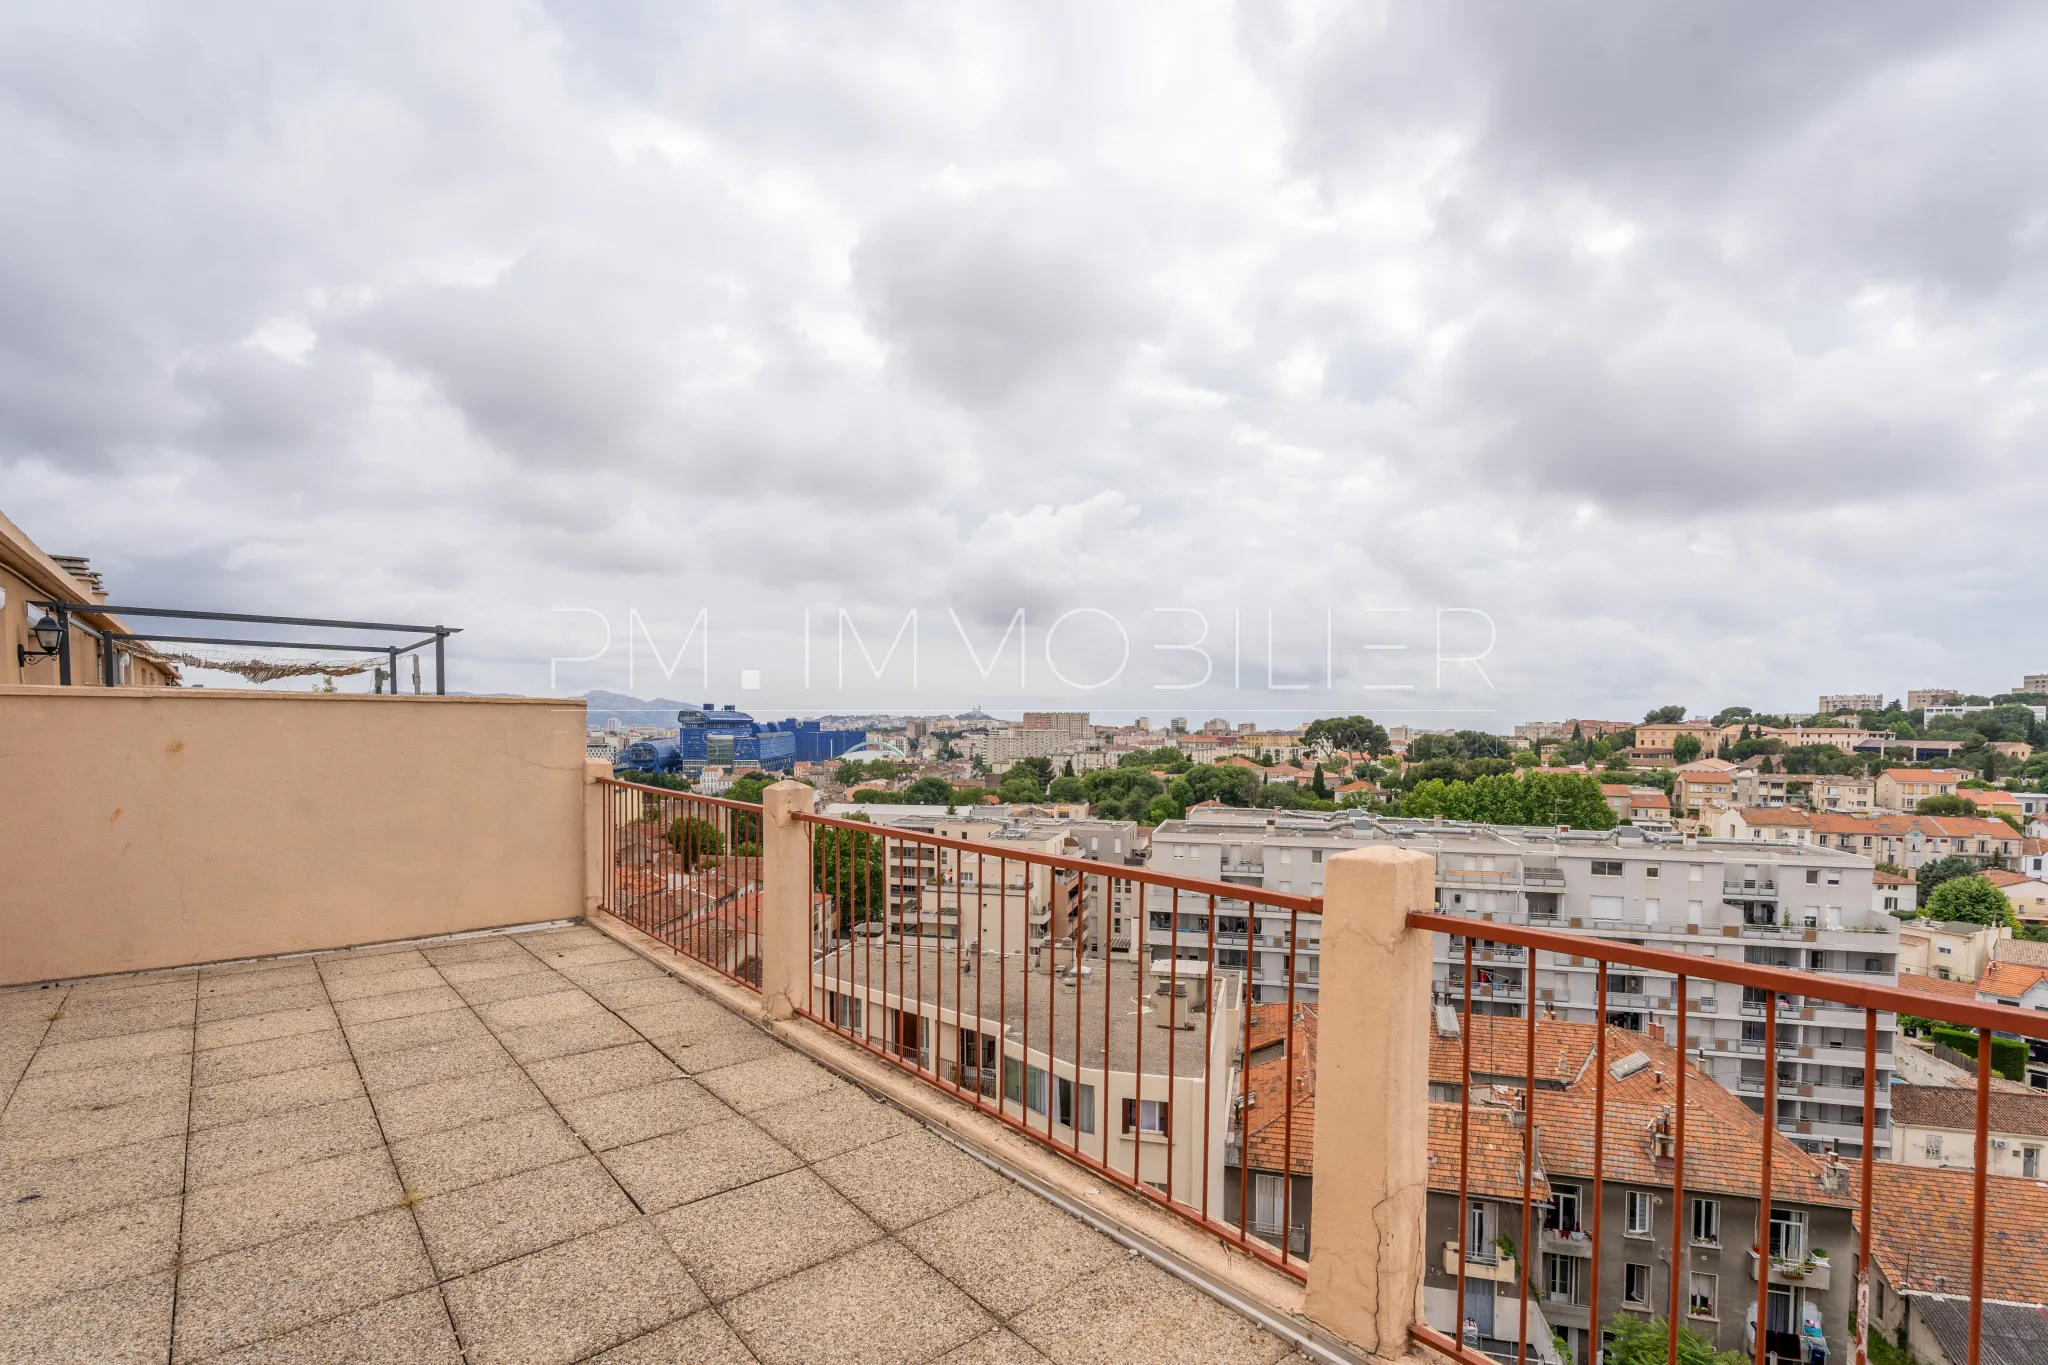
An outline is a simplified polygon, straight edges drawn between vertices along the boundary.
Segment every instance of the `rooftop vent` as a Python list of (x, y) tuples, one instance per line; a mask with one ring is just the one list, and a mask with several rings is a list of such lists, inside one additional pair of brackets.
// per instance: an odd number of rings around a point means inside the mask
[(1610, 1069), (1611, 1076), (1616, 1080), (1623, 1080), (1646, 1069), (1650, 1064), (1650, 1059), (1645, 1052), (1636, 1051), (1615, 1062)]
[(88, 594), (95, 603), (106, 603), (108, 595), (104, 588), (102, 577), (99, 572), (91, 568), (87, 557), (70, 555), (51, 555), (52, 560), (86, 588)]
[(1459, 1015), (1456, 1009), (1446, 1004), (1439, 1004), (1435, 1009), (1437, 1035), (1442, 1038), (1455, 1039), (1461, 1036), (1461, 1028)]

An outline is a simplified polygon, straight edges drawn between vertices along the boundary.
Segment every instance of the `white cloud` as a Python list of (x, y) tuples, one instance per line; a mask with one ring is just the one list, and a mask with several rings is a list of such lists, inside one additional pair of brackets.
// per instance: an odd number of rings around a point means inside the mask
[[(125, 596), (228, 609), (452, 621), (459, 686), (541, 691), (568, 602), (680, 629), (708, 606), (731, 666), (762, 670), (758, 708), (833, 706), (795, 688), (805, 606), (1001, 626), (1021, 606), (1038, 628), (1078, 606), (1118, 611), (1133, 633), (1131, 680), (1086, 698), (1097, 709), (1253, 710), (1281, 694), (1152, 692), (1150, 643), (1187, 637), (1152, 608), (1195, 606), (1263, 667), (1264, 612), (1345, 623), (1332, 668), (1347, 691), (1300, 700), (1316, 710), (1493, 708), (1493, 718), (1636, 711), (1658, 700), (1797, 706), (1820, 687), (2007, 686), (2025, 666), (2024, 511), (2042, 498), (2043, 107), (2048, 20), (2032, 7), (1674, 5), (1654, 10), (1208, 3), (1127, 7), (1021, 4), (933, 10), (832, 4), (363, 7), (333, 14), (233, 3), (177, 14), (140, 4), (16, 6), (0, 18), (0, 165), (15, 205), (0, 223), (0, 497), (49, 549), (93, 554)], [(1499, 625), (1491, 692), (1359, 692), (1392, 670), (1425, 684), (1434, 607), (1482, 607)], [(1001, 703), (964, 662), (935, 657), (923, 698), (871, 693), (876, 705)], [(619, 664), (562, 673), (565, 688), (622, 684)], [(1405, 655), (1350, 647), (1400, 636)]]

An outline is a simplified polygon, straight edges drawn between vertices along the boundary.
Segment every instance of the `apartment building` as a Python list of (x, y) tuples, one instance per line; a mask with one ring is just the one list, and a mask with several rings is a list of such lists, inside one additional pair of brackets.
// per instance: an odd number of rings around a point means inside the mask
[(2035, 694), (2048, 693), (2048, 673), (2025, 674), (2019, 690), (2024, 693)]
[(1194, 1204), (1220, 1219), (1225, 1201), (1225, 1142), (1204, 1143), (1203, 1134), (1230, 1132), (1231, 1096), (1237, 1092), (1235, 1052), (1244, 1027), (1241, 977), (1219, 972), (1212, 986), (1202, 970), (1154, 972), (1139, 963), (1122, 960), (1076, 968), (1071, 955), (1055, 949), (963, 952), (948, 942), (893, 946), (887, 976), (860, 955), (883, 953), (854, 940), (813, 963), (813, 981), (827, 1017), (880, 1047), (985, 1097), (1084, 1158), (1131, 1173), (1180, 1202)]
[(1703, 822), (1736, 804), (1734, 774), (1737, 766), (1725, 760), (1708, 758), (1674, 768), (1674, 804), (1679, 818)]
[(1760, 767), (1741, 766), (1732, 770), (1734, 805), (1753, 807), (1794, 804), (1815, 810), (1853, 813), (1871, 811), (1877, 806), (1877, 787), (1874, 779), (1860, 775), (1806, 774), (1761, 771)]
[[(1853, 1198), (1847, 1165), (1802, 1151), (1781, 1135), (1774, 1146), (1771, 1212), (1764, 1216), (1757, 1166), (1764, 1125), (1748, 1106), (1697, 1070), (1687, 1078), (1685, 1205), (1671, 1206), (1679, 1056), (1662, 1042), (1611, 1026), (1608, 1030), (1600, 1225), (1603, 1239), (1599, 1291), (1602, 1323), (1624, 1314), (1647, 1319), (1669, 1316), (1673, 1250), (1680, 1258), (1680, 1320), (1724, 1352), (1748, 1348), (1762, 1245), (1768, 1247), (1768, 1344), (1779, 1360), (1809, 1359), (1789, 1338), (1825, 1338), (1838, 1360), (1847, 1359), (1855, 1287)], [(1519, 1317), (1517, 1259), (1523, 1259), (1547, 1325), (1565, 1338), (1573, 1360), (1592, 1359), (1591, 1291), (1597, 1026), (1538, 1020), (1534, 1101), (1527, 1094), (1528, 1057), (1522, 1024), (1474, 1016), (1469, 1078), (1459, 1017), (1451, 1014), (1431, 1042), (1432, 1136), (1442, 1131), (1450, 1140), (1433, 1151), (1427, 1219), (1425, 1309), (1456, 1302), (1458, 1099), (1470, 1083), (1476, 1148), (1466, 1210), (1467, 1246), (1477, 1264), (1507, 1271), (1483, 1289), (1495, 1325)], [(1526, 1111), (1534, 1113), (1538, 1206), (1527, 1247), (1521, 1230), (1521, 1125)]]
[(1829, 715), (1848, 712), (1881, 711), (1884, 706), (1883, 694), (1833, 694), (1820, 696), (1817, 714)]
[[(101, 577), (82, 556), (49, 556), (5, 516), (0, 514), (0, 684), (56, 685), (67, 676), (74, 686), (175, 686), (180, 678), (176, 668), (140, 642), (109, 650), (98, 631), (127, 632), (127, 624), (99, 609), (108, 599)], [(67, 631), (58, 630), (63, 617), (30, 605), (37, 600), (76, 606)]]
[[(1970, 1170), (1975, 1168), (1976, 1096), (1973, 1089), (1960, 1086), (1896, 1084), (1893, 1088), (1894, 1160), (1912, 1166)], [(2048, 1171), (2048, 1092), (2000, 1088), (1989, 1095), (1988, 1170), (1993, 1174), (2035, 1180)]]
[(2033, 1363), (2048, 1359), (2048, 1236), (2048, 1188), (2039, 1181), (1987, 1174), (1986, 1203), (1994, 1212), (1989, 1228), (1998, 1252), (1983, 1256), (1980, 1355), (1969, 1350), (1976, 1241), (1968, 1212), (1977, 1202), (1974, 1173), (1886, 1163), (1874, 1170), (1870, 1238), (1873, 1269), (1870, 1316), (1873, 1336), (1880, 1334), (1922, 1365), (1968, 1365), (1971, 1360)]
[[(1963, 983), (1975, 983), (1994, 959), (1998, 943), (2011, 938), (2011, 930), (2003, 926), (1982, 926), (1967, 922), (1918, 919), (1900, 925), (1899, 969), (1901, 977), (1920, 976)], [(1913, 905), (1913, 890), (1908, 886), (1902, 898), (1906, 906)]]
[(1953, 688), (1910, 689), (1906, 694), (1905, 709), (1910, 710), (1923, 710), (1928, 707), (1950, 704), (1959, 701), (1965, 694)]
[(1875, 814), (1858, 816), (1816, 812), (1807, 817), (1812, 842), (1914, 870), (1926, 861), (1945, 856), (1961, 856), (1983, 867), (2000, 860), (2006, 866), (2017, 866), (2026, 840), (2003, 821), (1978, 817), (1947, 817)]
[(1876, 802), (1881, 809), (1912, 812), (1920, 801), (1932, 797), (1957, 795), (1957, 783), (1971, 775), (1950, 769), (1885, 769), (1877, 777)]
[(1747, 843), (1804, 844), (1815, 842), (1811, 821), (1806, 811), (1794, 807), (1779, 806), (1740, 806), (1718, 813), (1707, 824), (1713, 836), (1720, 839)]
[[(1601, 834), (1379, 818), (1361, 812), (1287, 813), (1218, 807), (1161, 824), (1153, 833), (1154, 870), (1319, 896), (1326, 859), (1344, 848), (1383, 842), (1430, 851), (1437, 860), (1437, 908), (1482, 922), (1533, 924), (1708, 956), (1869, 980), (1896, 981), (1899, 924), (1873, 908), (1872, 859), (1801, 840), (1765, 844), (1659, 835), (1626, 827)], [(1777, 1030), (1782, 1129), (1809, 1148), (1861, 1151), (1862, 1014), (1816, 1000), (1780, 998)], [(1317, 915), (1218, 901), (1213, 928), (1219, 965), (1249, 965), (1255, 1002), (1287, 999), (1289, 933), (1299, 936), (1292, 986), (1297, 1002), (1316, 998), (1322, 929)], [(1518, 1016), (1533, 1003), (1563, 1021), (1595, 1022), (1597, 966), (1590, 958), (1544, 951), (1532, 965), (1520, 947), (1477, 944), (1471, 986), (1477, 1012)], [(1729, 991), (1689, 993), (1686, 1047), (1718, 1082), (1760, 1108), (1763, 1089), (1763, 1002)], [(1607, 1021), (1671, 1041), (1676, 1029), (1676, 987), (1669, 975), (1610, 973)], [(1146, 944), (1151, 956), (1204, 960), (1209, 947), (1209, 907), (1148, 888)], [(1433, 970), (1438, 997), (1456, 1005), (1465, 997), (1462, 939), (1438, 935)], [(1879, 1016), (1879, 1118), (1890, 1067), (1893, 1017)]]

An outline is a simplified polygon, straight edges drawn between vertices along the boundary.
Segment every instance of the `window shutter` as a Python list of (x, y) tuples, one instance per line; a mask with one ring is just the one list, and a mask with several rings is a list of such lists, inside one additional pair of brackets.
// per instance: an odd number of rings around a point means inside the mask
[(1121, 1131), (1126, 1134), (1131, 1133), (1136, 1125), (1136, 1103), (1135, 1099), (1127, 1097), (1121, 1100)]

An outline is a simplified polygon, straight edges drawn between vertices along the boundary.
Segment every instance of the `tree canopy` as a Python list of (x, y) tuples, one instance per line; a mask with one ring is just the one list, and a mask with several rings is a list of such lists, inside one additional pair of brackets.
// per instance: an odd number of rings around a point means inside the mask
[(1700, 757), (1703, 746), (1698, 734), (1683, 732), (1675, 736), (1673, 742), (1673, 757), (1675, 762), (1681, 764), (1691, 763)]
[(1977, 868), (1968, 858), (1951, 854), (1923, 863), (1916, 872), (1917, 902), (1922, 908), (1927, 905), (1932, 894), (1940, 885), (1949, 880), (1974, 875)]
[(1319, 752), (1335, 750), (1363, 751), (1376, 758), (1390, 751), (1391, 741), (1385, 728), (1369, 718), (1354, 715), (1321, 719), (1311, 722), (1304, 732), (1303, 741), (1306, 746)]
[(1452, 734), (1428, 734), (1416, 736), (1410, 743), (1407, 756), (1411, 762), (1445, 758), (1462, 762), (1483, 758), (1509, 759), (1513, 751), (1513, 743), (1501, 736), (1474, 730), (1460, 730)]
[(1472, 781), (1427, 780), (1410, 791), (1402, 802), (1401, 815), (1411, 817), (1435, 817), (1510, 825), (1566, 825), (1579, 829), (1602, 830), (1614, 827), (1617, 818), (1601, 793), (1599, 781), (1586, 774), (1534, 771), (1519, 778), (1505, 774), (1485, 776)]
[(2001, 889), (1983, 875), (1973, 874), (1946, 879), (1929, 894), (1926, 905), (1927, 916), (1932, 919), (2017, 928), (2017, 923), (2010, 901)]
[(1655, 708), (1646, 713), (1643, 719), (1643, 724), (1671, 724), (1685, 721), (1688, 707), (1680, 704)]

